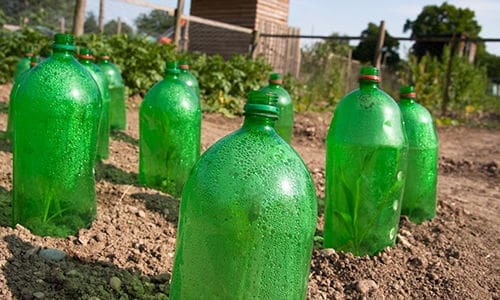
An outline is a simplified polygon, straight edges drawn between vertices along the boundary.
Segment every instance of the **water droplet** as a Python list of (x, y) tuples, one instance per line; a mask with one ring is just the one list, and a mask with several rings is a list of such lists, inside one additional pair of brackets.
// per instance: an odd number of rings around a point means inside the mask
[(397, 180), (400, 181), (404, 179), (404, 175), (402, 171), (399, 171), (397, 174)]
[(397, 211), (398, 207), (398, 199), (395, 199), (393, 203), (393, 210), (396, 211)]
[(393, 227), (390, 231), (389, 234), (390, 239), (393, 240), (395, 237), (396, 232), (396, 228)]

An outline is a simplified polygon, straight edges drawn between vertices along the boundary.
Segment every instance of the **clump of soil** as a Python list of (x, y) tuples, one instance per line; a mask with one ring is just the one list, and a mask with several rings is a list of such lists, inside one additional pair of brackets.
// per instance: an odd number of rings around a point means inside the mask
[[(96, 166), (96, 187), (98, 199), (98, 217), (89, 229), (82, 229), (77, 235), (64, 239), (34, 236), (22, 226), (10, 227), (11, 178), (12, 174), (10, 145), (4, 140), (0, 140), (0, 261), (0, 299), (167, 299), (175, 247), (179, 200), (157, 191), (141, 187), (137, 182), (138, 159), (138, 109), (141, 98), (128, 99), (128, 127), (126, 131), (113, 133), (109, 158)], [(459, 127), (439, 129), (441, 147), (438, 215), (434, 220), (420, 225), (412, 224), (403, 216), (396, 246), (373, 257), (358, 257), (318, 247), (313, 253), (308, 294), (309, 299), (408, 298), (499, 298), (500, 274), (499, 244), (500, 182), (498, 174), (500, 131), (496, 130)], [(312, 173), (320, 200), (320, 215), (318, 219), (318, 246), (320, 245), (323, 217), (325, 139), (332, 113), (304, 113), (296, 115), (293, 145), (301, 155)], [(204, 151), (219, 138), (241, 126), (242, 117), (228, 118), (220, 114), (204, 114), (202, 128), (202, 145)], [(5, 128), (9, 86), (0, 86), (0, 130)]]

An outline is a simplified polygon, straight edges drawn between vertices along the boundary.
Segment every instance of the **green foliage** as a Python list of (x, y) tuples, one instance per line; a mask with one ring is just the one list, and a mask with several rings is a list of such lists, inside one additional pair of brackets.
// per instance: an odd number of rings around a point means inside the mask
[(285, 85), (295, 102), (296, 110), (303, 111), (313, 109), (322, 109), (333, 106), (342, 98), (346, 90), (344, 84), (348, 75), (347, 64), (347, 56), (350, 49), (346, 41), (332, 40), (316, 43), (302, 50), (301, 78), (295, 83), (290, 79), (285, 81)]
[(135, 20), (135, 24), (138, 30), (138, 33), (152, 36), (157, 37), (163, 34), (169, 28), (173, 26), (175, 21), (174, 17), (169, 15), (166, 11), (158, 10), (154, 9), (148, 14), (143, 13), (138, 16)]
[(90, 11), (87, 15), (84, 22), (84, 32), (87, 33), (99, 33), (99, 31), (97, 19), (94, 13), (95, 12)]
[(20, 57), (24, 55), (25, 49), (32, 48), (34, 52), (43, 56), (47, 56), (50, 51), (51, 40), (39, 32), (26, 27), (19, 31), (12, 32), (5, 30), (0, 30), (0, 83), (5, 83), (11, 80), (14, 73), (15, 67)]
[[(371, 62), (373, 61), (375, 54), (375, 50), (377, 47), (378, 36), (380, 31), (378, 26), (373, 23), (369, 23), (367, 29), (363, 30), (361, 34), (362, 39), (358, 45), (353, 51), (352, 56), (354, 59), (359, 60), (364, 63)], [(390, 66), (394, 66), (398, 64), (400, 60), (399, 53), (398, 55), (399, 42), (386, 31), (383, 48), (384, 54), (386, 58), (386, 64)]]
[[(441, 6), (433, 5), (425, 6), (416, 19), (412, 21), (408, 19), (404, 27), (404, 31), (412, 30), (411, 37), (439, 36), (450, 37), (464, 33), (471, 37), (477, 37), (481, 31), (481, 27), (476, 21), (474, 11), (467, 8), (464, 9), (453, 6), (445, 2)], [(434, 56), (441, 57), (444, 47), (447, 43), (439, 42), (417, 42), (413, 46), (413, 54), (420, 58), (429, 53)]]
[(175, 53), (173, 45), (152, 43), (147, 38), (138, 36), (131, 36), (123, 34), (108, 37), (94, 34), (88, 34), (78, 38), (76, 42), (78, 46), (92, 49), (97, 54), (104, 51), (109, 53), (113, 62), (118, 65), (122, 72), (122, 76), (130, 94), (139, 94), (143, 96), (154, 84), (163, 78), (164, 68), (166, 61), (175, 59)]
[[(202, 103), (204, 110), (219, 111), (229, 114), (241, 113), (246, 95), (251, 89), (258, 89), (264, 84), (272, 68), (261, 57), (254, 60), (244, 55), (235, 55), (227, 60), (218, 55), (210, 56), (202, 54), (176, 53), (173, 45), (151, 42), (147, 37), (134, 35), (114, 35), (110, 36), (94, 34), (86, 34), (76, 39), (77, 46), (91, 49), (97, 54), (104, 51), (109, 53), (113, 62), (122, 70), (122, 75), (129, 94), (138, 94), (142, 96), (157, 82), (163, 79), (165, 65), (166, 61), (185, 59), (190, 63), (192, 73), (199, 79)], [(51, 39), (27, 27), (20, 31), (13, 32), (7, 31), (0, 31), (0, 84), (11, 80), (16, 63), (23, 54), (24, 48), (18, 45), (31, 46), (35, 52), (47, 56), (50, 52)]]
[(202, 99), (203, 110), (218, 111), (225, 113), (240, 113), (242, 109), (247, 94), (250, 90), (260, 88), (263, 84), (272, 69), (261, 57), (254, 60), (245, 55), (233, 55), (228, 61), (219, 55), (208, 56), (204, 54), (195, 54), (191, 58), (187, 58), (190, 63), (191, 71), (197, 78), (200, 84), (200, 91)]
[[(109, 35), (113, 35), (117, 33), (118, 26), (118, 22), (115, 20), (109, 20), (104, 26), (104, 34)], [(126, 23), (122, 21), (121, 26), (121, 34), (130, 35), (134, 34), (133, 33), (133, 28), (129, 25)]]
[[(465, 57), (454, 56), (452, 60), (451, 73), (451, 81), (449, 89), (450, 101), (448, 109), (454, 112), (456, 118), (466, 118), (471, 111), (481, 110), (487, 107), (489, 104), (485, 102), (488, 83), (485, 67), (470, 64)], [(439, 115), (441, 111), (449, 59), (450, 55), (449, 47), (445, 47), (442, 58), (434, 57), (429, 54), (425, 55), (419, 60), (414, 56), (410, 57), (407, 71), (402, 73), (402, 82), (415, 85), (418, 101), (426, 107), (435, 115)]]
[(76, 0), (58, 1), (60, 0), (18, 0), (14, 1), (10, 0), (0, 0), (0, 7), (4, 12), (7, 17), (7, 23), (11, 24), (20, 25), (28, 24), (29, 26), (42, 25), (55, 30), (59, 28), (59, 18), (64, 16), (67, 28), (71, 28), (73, 22), (73, 18)]
[(497, 56), (493, 54), (491, 54), (486, 51), (482, 53), (478, 53), (476, 60), (478, 65), (485, 66), (487, 69), (487, 73), (489, 78), (493, 79), (498, 82), (500, 82), (500, 56)]

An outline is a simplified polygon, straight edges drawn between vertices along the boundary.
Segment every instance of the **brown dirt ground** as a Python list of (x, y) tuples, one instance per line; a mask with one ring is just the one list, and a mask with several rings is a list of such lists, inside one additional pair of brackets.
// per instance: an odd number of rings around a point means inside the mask
[[(112, 135), (110, 158), (96, 167), (98, 206), (98, 216), (91, 228), (80, 231), (78, 235), (63, 239), (34, 236), (22, 226), (10, 227), (11, 156), (10, 147), (5, 141), (0, 141), (0, 299), (166, 299), (169, 287), (168, 283), (172, 269), (177, 222), (178, 200), (157, 191), (141, 187), (137, 184), (138, 146), (137, 112), (140, 98), (129, 99), (128, 107), (129, 129)], [(355, 257), (328, 249), (314, 251), (309, 282), (308, 298), (313, 299), (394, 299), (420, 298), (479, 299), (500, 299), (500, 170), (500, 130), (462, 127), (440, 128), (439, 199), (438, 216), (432, 221), (416, 226), (403, 217), (396, 247), (385, 251), (374, 257)], [(293, 145), (303, 157), (313, 175), (320, 198), (324, 196), (324, 140), (331, 117), (331, 113), (302, 113), (297, 115)], [(218, 139), (240, 126), (241, 118), (228, 118), (218, 114), (204, 114), (202, 144), (204, 150)], [(0, 86), (0, 131), (5, 129), (10, 85)], [(43, 248), (57, 248), (68, 254), (62, 261), (47, 260), (38, 254)], [(318, 235), (321, 233), (323, 215), (319, 215)]]

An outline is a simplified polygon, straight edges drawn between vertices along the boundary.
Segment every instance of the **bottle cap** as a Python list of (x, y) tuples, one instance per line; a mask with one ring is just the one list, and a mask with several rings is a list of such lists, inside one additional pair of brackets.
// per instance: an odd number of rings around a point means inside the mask
[(187, 61), (185, 60), (181, 60), (180, 62), (179, 60), (178, 68), (181, 69), (185, 70), (189, 70), (189, 65)]
[(87, 48), (80, 48), (79, 53), (79, 58), (93, 60), (94, 58), (93, 54), (91, 50)]
[(413, 86), (401, 86), (400, 91), (400, 98), (416, 98), (416, 94)]
[(101, 60), (109, 60), (110, 58), (109, 54), (106, 52), (102, 52), (98, 55), (98, 59)]
[(380, 82), (379, 69), (374, 67), (365, 67), (361, 68), (359, 77), (358, 79), (359, 81), (364, 80), (378, 82)]
[(281, 85), (283, 81), (283, 78), (281, 74), (279, 73), (271, 73), (269, 77), (269, 81), (270, 83), (279, 84)]
[(34, 56), (33, 49), (31, 46), (27, 46), (29, 47), (26, 47), (24, 53), (25, 57), (32, 57)]
[(40, 61), (40, 56), (38, 55), (33, 55), (30, 60), (30, 67), (33, 67), (37, 65)]
[(166, 68), (165, 73), (168, 74), (179, 74), (180, 72), (177, 61), (170, 61), (166, 63)]
[(65, 50), (74, 51), (75, 49), (74, 40), (74, 36), (70, 34), (66, 34), (59, 33), (54, 36), (54, 42), (52, 46), (53, 49), (61, 49)]
[(247, 97), (247, 101), (244, 107), (244, 111), (245, 115), (251, 114), (254, 115), (259, 115), (269, 117), (274, 119), (278, 118), (279, 109), (277, 106), (279, 96), (274, 93), (265, 92), (254, 90), (249, 92)]

